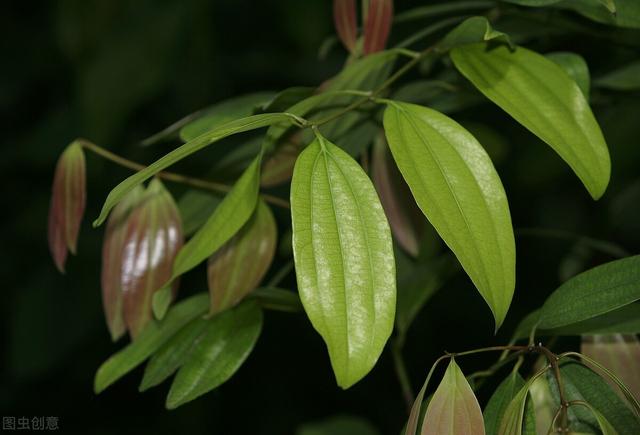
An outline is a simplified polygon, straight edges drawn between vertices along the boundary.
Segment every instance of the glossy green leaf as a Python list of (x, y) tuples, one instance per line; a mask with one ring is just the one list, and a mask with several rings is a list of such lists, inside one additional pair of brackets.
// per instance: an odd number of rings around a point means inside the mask
[[(486, 435), (497, 435), (503, 415), (511, 402), (525, 385), (525, 380), (515, 371), (505, 378), (496, 389), (486, 406), (483, 413)], [(534, 408), (531, 401), (527, 401), (525, 408), (524, 427), (523, 434), (530, 435), (535, 435), (536, 433)]]
[(245, 171), (233, 188), (225, 197), (205, 223), (183, 247), (175, 259), (173, 270), (173, 279), (186, 272), (199, 264), (216, 251), (240, 230), (245, 223), (252, 215), (256, 205), (258, 197), (261, 155), (259, 155)]
[(250, 298), (256, 300), (262, 308), (269, 310), (289, 312), (299, 312), (303, 310), (303, 308), (298, 294), (292, 291), (273, 287), (264, 287), (257, 289), (251, 293)]
[(277, 123), (286, 123), (291, 124), (296, 118), (290, 114), (280, 113), (256, 115), (230, 122), (213, 129), (175, 149), (142, 170), (124, 180), (109, 193), (99, 216), (94, 222), (94, 226), (98, 226), (103, 223), (111, 209), (134, 187), (175, 163), (211, 144), (227, 136), (263, 127)]
[(144, 391), (161, 383), (175, 372), (184, 362), (195, 347), (199, 345), (199, 338), (207, 325), (207, 320), (203, 317), (197, 317), (184, 326), (165, 343), (154, 354), (146, 365), (143, 378), (139, 387), (139, 391)]
[(207, 293), (200, 293), (177, 304), (170, 310), (162, 321), (152, 321), (140, 334), (135, 341), (111, 357), (101, 365), (96, 374), (94, 384), (94, 390), (98, 394), (147, 359), (178, 331), (191, 320), (206, 312), (208, 305), (208, 297)]
[(431, 109), (406, 103), (390, 102), (384, 114), (385, 133), (394, 158), (418, 205), (441, 237), (454, 253), (493, 312), (497, 328), (502, 324), (512, 299), (515, 283), (515, 244), (507, 200), (500, 180), (487, 154), (473, 136), (453, 120)]
[(201, 135), (232, 121), (253, 115), (255, 113), (255, 109), (272, 100), (276, 94), (273, 92), (258, 92), (232, 98), (218, 103), (205, 110), (195, 119), (183, 126), (180, 130), (179, 134), (181, 139), (185, 142), (191, 141)]
[(594, 81), (594, 84), (599, 87), (621, 91), (631, 91), (640, 89), (640, 61), (636, 61), (608, 73), (600, 77)]
[[(591, 405), (592, 409), (601, 414), (620, 435), (634, 435), (640, 433), (640, 420), (607, 383), (603, 378), (590, 369), (579, 363), (571, 361), (561, 364), (560, 371), (567, 400), (572, 401), (578, 400), (586, 402)], [(590, 432), (597, 432), (600, 425), (597, 417), (592, 414), (588, 408), (576, 406), (569, 407), (569, 418), (570, 428), (575, 431)], [(548, 377), (556, 406), (560, 405), (556, 382), (552, 375)]]
[(591, 411), (594, 415), (598, 423), (603, 435), (618, 435), (618, 433), (610, 422), (599, 412), (589, 405), (587, 405)]
[(446, 51), (458, 46), (475, 43), (489, 41), (505, 43), (511, 46), (512, 45), (508, 35), (494, 29), (486, 18), (481, 16), (478, 16), (469, 18), (460, 24), (448, 33), (438, 45), (438, 50)]
[(277, 242), (277, 230), (275, 220), (270, 208), (260, 199), (255, 211), (239, 232), (229, 240), (209, 258), (207, 273), (211, 304), (210, 313), (213, 314), (224, 310), (237, 304), (259, 285), (270, 266), (274, 256)]
[(483, 416), (477, 399), (464, 375), (456, 363), (452, 357), (442, 380), (429, 402), (422, 426), (421, 435), (485, 435)]
[(207, 324), (195, 347), (191, 351), (176, 375), (167, 396), (166, 405), (167, 409), (173, 409), (198, 397), (217, 387), (229, 379), (240, 367), (251, 352), (261, 332), (263, 318), (261, 309), (254, 303), (248, 301), (243, 304), (214, 316), (207, 320)]
[(457, 69), (479, 89), (482, 93), (555, 150), (570, 166), (583, 183), (594, 199), (600, 198), (608, 185), (611, 167), (608, 149), (599, 126), (583, 94), (578, 86), (561, 67), (543, 56), (520, 46), (513, 51), (503, 46), (488, 50), (485, 43), (456, 47), (451, 52), (451, 57)]
[(640, 343), (636, 335), (630, 334), (618, 334), (611, 334), (585, 335), (582, 338), (580, 353), (593, 359), (604, 366), (622, 381), (636, 399), (640, 401)]
[(395, 266), (390, 229), (373, 185), (359, 165), (343, 151), (320, 136), (302, 152), (295, 166), (291, 190), (291, 208), (293, 232), (293, 247), (298, 287), (302, 303), (314, 327), (323, 338), (327, 346), (338, 385), (345, 389), (357, 382), (371, 370), (378, 359), (393, 328), (396, 298)]
[(576, 82), (588, 102), (590, 94), (590, 75), (588, 67), (583, 57), (575, 53), (569, 52), (555, 52), (544, 55), (549, 59), (559, 65)]
[(640, 256), (634, 256), (607, 263), (582, 273), (566, 282), (550, 295), (541, 309), (539, 327), (545, 329), (550, 329), (583, 321), (614, 310), (636, 301), (640, 299)]
[(207, 220), (222, 200), (220, 196), (212, 193), (194, 189), (189, 189), (179, 199), (177, 204), (183, 223), (183, 229), (185, 236), (189, 236), (196, 232)]

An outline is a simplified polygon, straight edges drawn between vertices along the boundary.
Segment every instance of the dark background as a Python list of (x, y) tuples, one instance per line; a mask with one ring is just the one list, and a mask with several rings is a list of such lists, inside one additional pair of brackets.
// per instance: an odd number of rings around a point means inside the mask
[[(0, 22), (3, 49), (0, 87), (2, 204), (0, 336), (0, 411), (3, 416), (58, 416), (63, 433), (293, 434), (300, 424), (338, 414), (352, 414), (368, 419), (384, 433), (397, 434), (405, 420), (405, 410), (388, 351), (367, 378), (345, 393), (336, 387), (323, 344), (304, 315), (267, 312), (263, 334), (248, 361), (230, 381), (213, 392), (172, 412), (163, 408), (168, 383), (139, 395), (140, 368), (98, 396), (92, 393), (93, 374), (100, 363), (124, 344), (112, 344), (102, 318), (99, 283), (101, 231), (90, 226), (109, 190), (129, 172), (88, 155), (88, 205), (79, 243), (79, 256), (68, 259), (66, 276), (57, 273), (49, 256), (46, 241), (46, 221), (53, 170), (57, 156), (78, 135), (145, 163), (168, 151), (166, 146), (142, 150), (139, 141), (183, 116), (220, 99), (246, 92), (281, 89), (295, 85), (315, 86), (340, 69), (345, 53), (337, 46), (324, 61), (317, 58), (320, 45), (333, 31), (329, 1), (319, 0), (135, 0), (62, 0), (46, 2), (4, 1)], [(420, 384), (434, 359), (443, 352), (504, 343), (521, 315), (533, 309), (567, 276), (612, 258), (587, 248), (575, 238), (518, 236), (520, 227), (551, 229), (609, 240), (636, 254), (640, 245), (638, 210), (640, 206), (640, 101), (637, 95), (593, 90), (592, 104), (609, 144), (613, 165), (612, 182), (604, 198), (594, 203), (568, 167), (554, 153), (489, 103), (453, 114), (455, 120), (487, 123), (502, 137), (503, 147), (493, 156), (508, 195), (517, 236), (518, 283), (513, 307), (503, 329), (494, 338), (490, 313), (465, 276), (459, 273), (425, 308), (410, 331), (405, 357), (414, 386)], [(537, 20), (569, 19), (588, 31), (563, 31), (551, 38), (551, 24), (540, 24), (525, 45), (543, 52), (564, 50), (582, 53), (595, 77), (638, 57), (638, 35), (591, 23), (570, 13), (537, 14)], [(461, 365), (467, 374), (487, 366), (493, 356), (466, 359)], [(203, 278), (196, 276), (183, 280), (182, 294), (205, 290)], [(397, 2), (399, 11), (427, 1)], [(280, 227), (287, 225), (287, 214), (277, 212)], [(485, 401), (492, 388), (483, 388), (478, 395)], [(274, 268), (288, 259), (280, 254)], [(566, 349), (577, 344), (570, 340), (562, 344)], [(292, 276), (284, 284), (294, 288)]]

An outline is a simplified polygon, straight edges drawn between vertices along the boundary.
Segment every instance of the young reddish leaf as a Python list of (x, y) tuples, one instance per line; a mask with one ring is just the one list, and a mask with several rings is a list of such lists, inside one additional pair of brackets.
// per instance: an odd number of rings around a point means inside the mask
[(451, 358), (449, 365), (441, 382), (434, 394), (428, 406), (422, 426), (422, 435), (485, 435), (483, 416), (478, 402), (467, 380), (453, 358)]
[(121, 275), (122, 265), (122, 254), (125, 238), (127, 219), (131, 212), (139, 202), (144, 193), (144, 188), (138, 185), (115, 207), (108, 220), (103, 243), (102, 254), (101, 285), (102, 291), (103, 307), (108, 328), (114, 342), (125, 333), (126, 329), (123, 316)]
[(384, 49), (386, 44), (391, 27), (393, 14), (393, 0), (370, 0), (364, 26), (364, 54), (367, 55)]
[(422, 214), (414, 201), (408, 186), (403, 179), (393, 160), (384, 135), (379, 135), (375, 140), (372, 152), (371, 171), (372, 180), (378, 193), (394, 237), (400, 246), (413, 257), (417, 257), (419, 249), (420, 231), (424, 221)]
[(339, 38), (347, 49), (352, 53), (354, 52), (356, 45), (357, 33), (356, 10), (355, 0), (334, 0), (333, 6), (334, 22)]
[[(596, 335), (582, 336), (581, 353), (595, 360), (604, 366), (620, 379), (631, 392), (636, 399), (640, 400), (640, 343), (635, 335), (629, 334), (611, 334), (609, 335)], [(614, 390), (619, 392), (619, 389), (611, 382)], [(604, 379), (609, 379), (605, 375)]]
[(272, 187), (283, 183), (291, 179), (295, 162), (302, 149), (300, 143), (302, 135), (298, 132), (291, 137), (277, 148), (276, 151), (265, 160), (262, 166), (260, 184), (263, 187)]
[(174, 259), (183, 242), (182, 223), (174, 200), (158, 179), (154, 179), (150, 184), (139, 204), (131, 213), (127, 219), (122, 253), (121, 280), (123, 299), (124, 321), (133, 339), (152, 318), (152, 294), (170, 279)]
[(85, 208), (86, 198), (86, 168), (84, 155), (82, 147), (78, 141), (74, 141), (65, 150), (58, 160), (53, 181), (52, 195), (48, 219), (48, 241), (50, 250), (56, 266), (60, 272), (64, 273), (64, 268), (68, 251), (75, 255), (78, 235)]
[(208, 280), (211, 304), (210, 313), (214, 314), (236, 305), (249, 293), (257, 287), (267, 271), (272, 261), (275, 251), (277, 239), (277, 230), (273, 214), (269, 208), (263, 201), (259, 201), (257, 207), (252, 216), (242, 229), (208, 260)]

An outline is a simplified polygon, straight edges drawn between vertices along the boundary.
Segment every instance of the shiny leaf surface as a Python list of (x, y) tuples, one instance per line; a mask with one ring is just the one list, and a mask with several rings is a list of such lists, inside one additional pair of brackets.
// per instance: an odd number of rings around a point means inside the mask
[(511, 51), (506, 47), (498, 47), (488, 50), (486, 44), (480, 43), (456, 47), (451, 52), (451, 57), (456, 67), (483, 94), (555, 150), (570, 166), (583, 183), (594, 199), (600, 198), (608, 185), (611, 167), (608, 149), (599, 126), (583, 94), (578, 86), (560, 66), (541, 55), (521, 47)]
[(298, 288), (303, 305), (314, 327), (323, 338), (328, 348), (332, 366), (339, 386), (348, 388), (367, 374), (375, 364), (393, 328), (396, 295), (395, 268), (390, 230), (384, 212), (371, 182), (358, 164), (343, 151), (320, 136), (302, 152), (295, 166), (291, 191), (291, 207), (293, 231), (293, 246)]
[(507, 200), (500, 180), (486, 152), (473, 136), (453, 120), (431, 109), (407, 103), (389, 102), (384, 114), (385, 131), (393, 156), (419, 207), (445, 242), (452, 250), (493, 312), (497, 329), (501, 324), (508, 310), (513, 294), (515, 283), (515, 244)]

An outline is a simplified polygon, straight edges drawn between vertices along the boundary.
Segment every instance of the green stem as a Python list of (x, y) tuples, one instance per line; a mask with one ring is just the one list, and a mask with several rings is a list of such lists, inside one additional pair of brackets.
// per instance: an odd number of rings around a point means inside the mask
[(400, 384), (403, 396), (407, 407), (408, 413), (410, 413), (414, 400), (413, 390), (406, 368), (402, 354), (402, 346), (400, 342), (396, 340), (394, 340), (391, 345), (391, 349), (396, 375)]
[[(156, 174), (157, 177), (169, 181), (186, 185), (200, 189), (212, 191), (218, 193), (228, 193), (232, 188), (232, 186), (220, 183), (205, 180), (167, 171), (163, 171)], [(78, 141), (84, 149), (88, 150), (106, 159), (123, 167), (136, 171), (144, 170), (146, 166), (130, 160), (116, 154), (86, 140), (82, 139), (78, 139)], [(290, 208), (288, 201), (268, 194), (260, 194), (265, 201), (277, 206), (288, 209)]]

